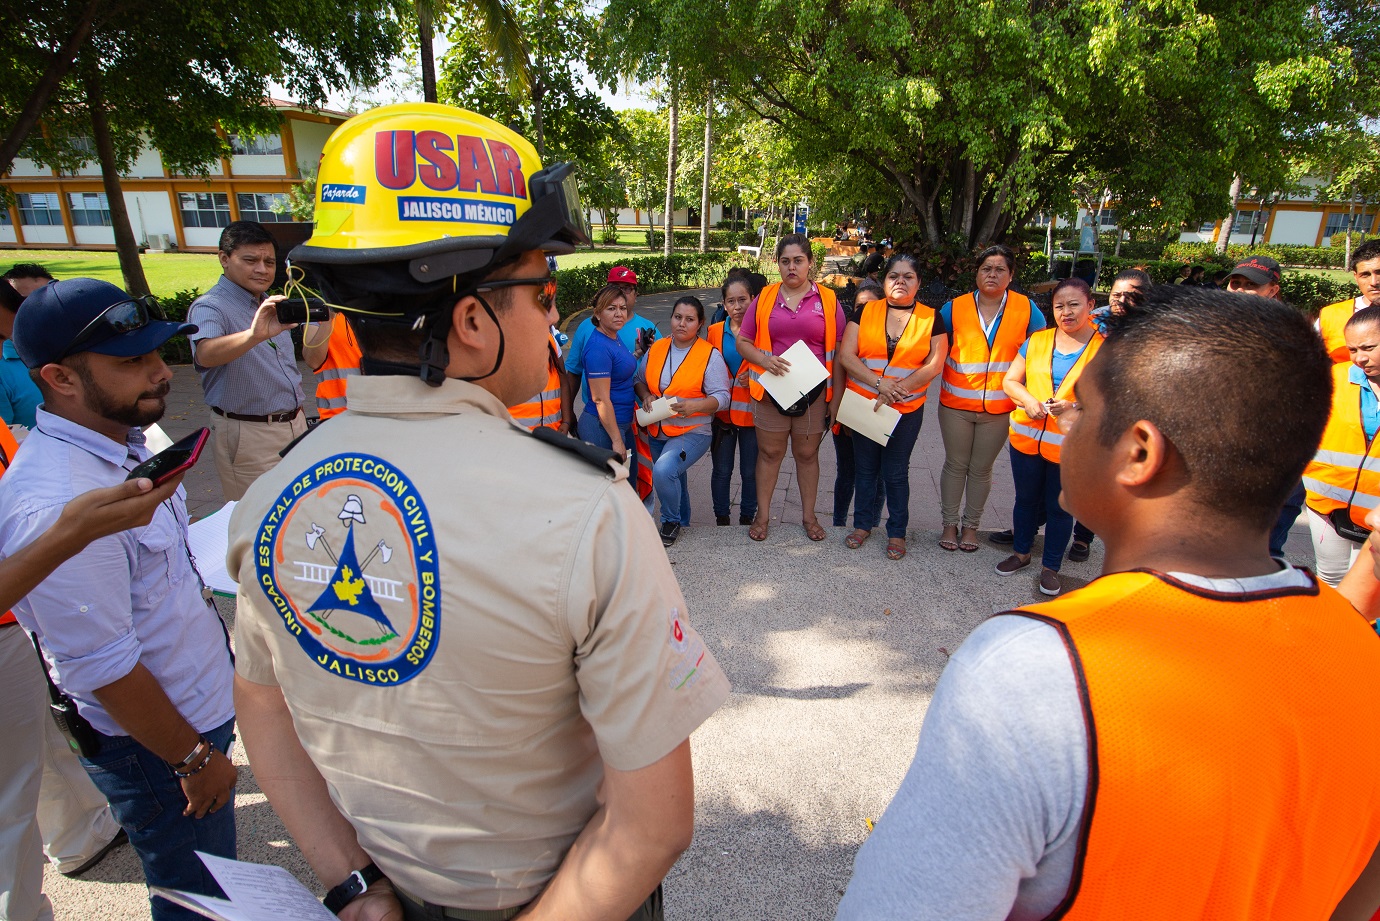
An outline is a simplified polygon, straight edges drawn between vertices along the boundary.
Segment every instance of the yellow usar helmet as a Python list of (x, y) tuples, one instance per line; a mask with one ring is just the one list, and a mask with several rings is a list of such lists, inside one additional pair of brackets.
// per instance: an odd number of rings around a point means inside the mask
[(573, 252), (576, 245), (590, 242), (589, 228), (578, 196), (572, 164), (563, 162), (544, 169), (533, 146), (517, 133), (481, 115), (454, 107), (425, 103), (405, 103), (376, 108), (347, 120), (331, 135), (323, 151), (318, 172), (314, 233), (290, 254), (292, 262), (342, 270), (405, 263), (407, 279), (397, 280), (417, 292), (509, 260), (536, 248), (555, 255)]

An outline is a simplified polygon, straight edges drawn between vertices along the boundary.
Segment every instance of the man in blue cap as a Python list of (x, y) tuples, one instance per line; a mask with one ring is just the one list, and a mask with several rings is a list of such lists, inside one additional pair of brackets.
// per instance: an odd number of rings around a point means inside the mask
[[(221, 892), (194, 854), (198, 850), (233, 858), (236, 853), (233, 804), (236, 770), (227, 755), (233, 732), (232, 665), (227, 632), (203, 588), (188, 551), (185, 493), (180, 487), (146, 526), (96, 540), (58, 569), (14, 609), (22, 626), (37, 635), (53, 676), (95, 730), (96, 750), (83, 751), (82, 760), (139, 854), (148, 884), (215, 895)], [(132, 298), (110, 283), (82, 278), (54, 282), (28, 297), (15, 318), (13, 342), (44, 396), (36, 427), (6, 473), (0, 493), (0, 555), (9, 556), (31, 543), (55, 522), (67, 501), (90, 489), (118, 484), (149, 454), (141, 428), (162, 418), (172, 375), (157, 351), (167, 341), (196, 327), (164, 320), (152, 298)], [(199, 917), (160, 898), (151, 899), (154, 921)]]

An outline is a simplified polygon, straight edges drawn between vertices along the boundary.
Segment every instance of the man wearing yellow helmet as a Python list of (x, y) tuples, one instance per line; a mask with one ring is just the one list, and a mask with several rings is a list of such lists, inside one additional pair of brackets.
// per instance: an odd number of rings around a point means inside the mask
[(345, 412), (318, 428), (250, 489), (233, 516), (229, 563), (240, 579), (236, 687), (241, 733), (263, 789), (329, 892), (325, 903), (345, 919), (661, 918), (659, 881), (691, 839), (694, 802), (688, 736), (727, 697), (727, 680), (686, 618), (686, 607), (653, 527), (613, 454), (541, 428), (529, 434), (505, 410), (539, 390), (546, 378), (555, 289), (544, 255), (569, 253), (588, 233), (568, 163), (543, 169), (530, 143), (488, 119), (450, 107), (410, 103), (373, 110), (342, 124), (325, 147), (319, 173), (315, 234), (290, 257), (314, 270), (327, 301), (348, 312), (362, 351), (361, 375), (348, 379)]

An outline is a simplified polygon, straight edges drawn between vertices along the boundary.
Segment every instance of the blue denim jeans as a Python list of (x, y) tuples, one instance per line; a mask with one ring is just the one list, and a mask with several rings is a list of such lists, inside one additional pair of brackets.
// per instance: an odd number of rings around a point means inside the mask
[(1074, 527), (1074, 519), (1059, 503), (1061, 488), (1060, 465), (1037, 455), (1028, 455), (1009, 447), (1015, 491), (1015, 501), (1013, 511), (1013, 552), (1024, 555), (1030, 553), (1040, 520), (1041, 506), (1046, 517), (1044, 545), (1042, 559), (1043, 566), (1055, 571), (1059, 570)]
[[(237, 857), (233, 801), (200, 819), (181, 814), (188, 804), (180, 783), (168, 764), (129, 736), (103, 736), (101, 752), (94, 758), (80, 760), (98, 789), (108, 798), (114, 817), (125, 830), (142, 864), (147, 884), (225, 898), (222, 890), (194, 852), (198, 850), (232, 859)], [(152, 921), (202, 921), (202, 916), (160, 898), (151, 898)], [(234, 724), (233, 719), (203, 734), (223, 753), (229, 754)]]
[(884, 491), (888, 511), (887, 538), (905, 539), (908, 527), (909, 479), (910, 459), (921, 429), (924, 410), (923, 406), (913, 411), (902, 414), (885, 447), (864, 436), (853, 436), (853, 450), (855, 466), (855, 496), (854, 529), (870, 531), (879, 524), (882, 504), (879, 495), (879, 480)]
[[(653, 460), (652, 477), (655, 497), (661, 502), (661, 521), (689, 526), (691, 515), (687, 472), (709, 449), (712, 437), (709, 425), (705, 425), (675, 437), (650, 437), (649, 444)], [(649, 512), (653, 509), (653, 501), (650, 496), (646, 501)]]
[(736, 449), (742, 487), (740, 515), (755, 519), (757, 508), (756, 478), (757, 444), (756, 428), (752, 426), (741, 427), (717, 420), (712, 423), (713, 432), (711, 491), (715, 516), (730, 516), (730, 493)]
[(1305, 500), (1305, 492), (1301, 481), (1296, 486), (1284, 504), (1270, 535), (1269, 550), (1272, 557), (1283, 557), (1283, 549), (1288, 537), (1290, 530), (1300, 514)]
[[(580, 439), (594, 445), (612, 450), (612, 441), (599, 419), (595, 413), (586, 411), (581, 413), (577, 421), (577, 434)], [(627, 450), (635, 457), (635, 450), (633, 438), (633, 423), (630, 421), (619, 426)]]
[[(841, 426), (839, 432), (831, 435), (835, 451), (836, 463), (836, 475), (834, 485), (834, 500), (832, 524), (836, 527), (846, 526), (848, 513), (853, 501), (855, 489), (855, 463), (854, 436), (850, 429)], [(885, 500), (885, 489), (883, 481), (879, 478), (877, 484), (878, 515)]]

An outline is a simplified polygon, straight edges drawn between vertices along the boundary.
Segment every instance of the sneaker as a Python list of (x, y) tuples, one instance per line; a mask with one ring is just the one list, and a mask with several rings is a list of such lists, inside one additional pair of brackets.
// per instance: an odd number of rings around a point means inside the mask
[(671, 547), (676, 541), (681, 529), (681, 524), (674, 522), (663, 522), (661, 526), (660, 533), (661, 539), (664, 547)]
[(1080, 541), (1074, 541), (1068, 551), (1067, 558), (1072, 562), (1084, 562), (1088, 560), (1090, 556), (1090, 545)]
[(1023, 560), (1018, 555), (1014, 553), (996, 565), (995, 572), (999, 575), (1004, 576), (1008, 576), (1012, 575), (1031, 564), (1031, 557)]
[(755, 515), (740, 514), (738, 523), (742, 526), (748, 526), (752, 525), (755, 519)]
[(730, 515), (716, 515), (716, 526), (730, 526)]
[(989, 537), (990, 543), (1001, 545), (1010, 545), (1014, 543), (1014, 535), (1013, 530), (1008, 529), (1003, 531), (993, 532)]
[(1041, 573), (1038, 586), (1041, 593), (1048, 596), (1056, 596), (1060, 594), (1062, 588), (1059, 576), (1057, 572), (1048, 568), (1044, 568)]
[(72, 878), (78, 877), (93, 868), (103, 860), (109, 853), (128, 841), (128, 834), (122, 827), (113, 839), (98, 851), (95, 855), (73, 870), (61, 872), (65, 877)]

